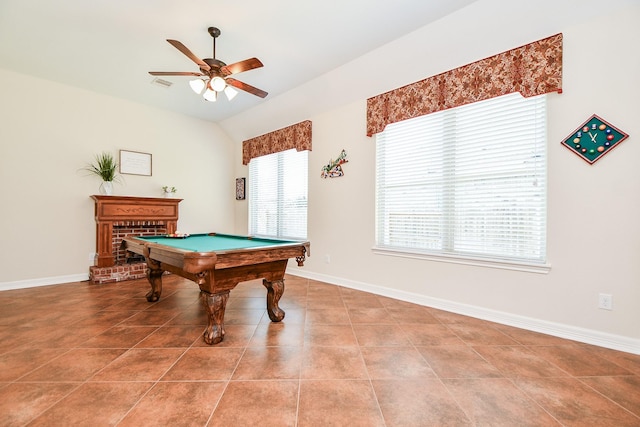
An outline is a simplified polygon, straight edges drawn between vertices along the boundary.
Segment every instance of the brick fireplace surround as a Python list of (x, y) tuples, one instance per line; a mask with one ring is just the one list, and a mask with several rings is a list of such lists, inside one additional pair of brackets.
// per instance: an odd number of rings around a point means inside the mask
[(96, 251), (97, 255), (95, 265), (90, 268), (89, 278), (91, 282), (99, 284), (142, 278), (146, 277), (146, 264), (143, 259), (133, 257), (121, 248), (123, 237), (142, 235), (154, 235), (172, 233), (176, 232), (178, 217), (178, 204), (183, 199), (165, 198), (149, 198), (125, 196), (113, 196), (93, 195), (92, 198), (95, 202), (96, 240)]

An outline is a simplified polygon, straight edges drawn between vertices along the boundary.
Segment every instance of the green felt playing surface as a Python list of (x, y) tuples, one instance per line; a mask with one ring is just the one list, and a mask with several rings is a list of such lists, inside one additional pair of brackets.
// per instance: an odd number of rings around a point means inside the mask
[(258, 238), (249, 238), (242, 236), (225, 235), (219, 234), (213, 236), (206, 234), (196, 234), (183, 238), (174, 238), (163, 236), (141, 236), (138, 238), (154, 243), (165, 245), (184, 250), (198, 252), (206, 252), (245, 249), (273, 246), (283, 244), (296, 243), (292, 241)]

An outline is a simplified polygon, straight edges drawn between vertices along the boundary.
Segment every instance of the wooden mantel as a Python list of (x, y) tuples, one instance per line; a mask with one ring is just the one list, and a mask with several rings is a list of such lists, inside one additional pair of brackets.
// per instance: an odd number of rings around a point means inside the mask
[(176, 232), (178, 217), (178, 204), (183, 199), (169, 198), (158, 198), (123, 196), (92, 195), (91, 197), (95, 202), (96, 239), (97, 267), (112, 267), (115, 261), (112, 249), (112, 236), (114, 223), (125, 221), (162, 221), (166, 223), (167, 232), (172, 233)]

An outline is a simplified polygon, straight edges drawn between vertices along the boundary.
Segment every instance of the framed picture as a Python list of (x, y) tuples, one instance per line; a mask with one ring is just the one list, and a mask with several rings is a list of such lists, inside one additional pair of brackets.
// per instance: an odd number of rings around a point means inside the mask
[(236, 181), (236, 200), (245, 200), (245, 178), (237, 178)]
[(148, 176), (152, 176), (152, 154), (132, 151), (120, 150), (119, 154), (120, 158), (119, 160), (120, 173), (125, 174)]

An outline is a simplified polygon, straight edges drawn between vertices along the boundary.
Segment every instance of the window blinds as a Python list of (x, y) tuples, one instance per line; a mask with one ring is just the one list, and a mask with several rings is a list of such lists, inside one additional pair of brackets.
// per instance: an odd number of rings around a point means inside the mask
[(427, 253), (532, 263), (546, 263), (546, 95), (526, 99), (516, 93), (431, 114), (389, 125), (376, 138), (376, 241), (378, 247)]
[(249, 162), (249, 233), (253, 235), (295, 239), (307, 239), (307, 231), (308, 151), (297, 151), (294, 149), (254, 158)]

